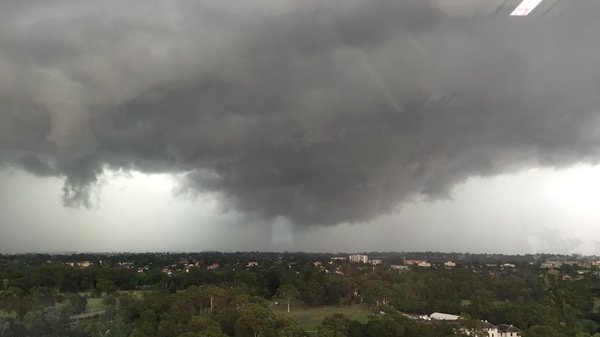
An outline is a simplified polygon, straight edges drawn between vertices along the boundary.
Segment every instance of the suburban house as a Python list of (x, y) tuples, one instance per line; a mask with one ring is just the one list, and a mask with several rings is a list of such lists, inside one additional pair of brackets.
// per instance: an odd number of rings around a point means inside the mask
[[(521, 330), (517, 328), (512, 325), (502, 324), (495, 325), (487, 321), (483, 321), (483, 327), (487, 333), (488, 337), (521, 337)], [(419, 316), (418, 319), (426, 320), (432, 323), (438, 322), (440, 323), (455, 324), (459, 323), (461, 316), (444, 313), (435, 312), (428, 316)]]
[(404, 264), (407, 265), (417, 265), (421, 263), (426, 263), (427, 261), (428, 260), (420, 259), (404, 259)]
[(214, 263), (210, 265), (207, 268), (207, 270), (215, 270), (219, 268), (220, 266), (220, 264), (218, 263)]
[(78, 263), (77, 261), (77, 266), (81, 268), (86, 268), (90, 267), (94, 265), (94, 263), (90, 261), (79, 261)]
[(421, 259), (404, 259), (404, 264), (408, 266), (412, 266), (427, 267), (431, 267), (431, 263), (427, 262), (427, 260)]
[(448, 261), (444, 263), (444, 266), (447, 268), (451, 268), (456, 266), (456, 263), (452, 261)]
[(517, 336), (521, 336), (521, 330), (511, 325), (501, 324), (497, 325), (499, 336), (500, 337)]
[(557, 268), (561, 266), (562, 264), (562, 262), (561, 261), (553, 260), (547, 260), (541, 263), (541, 268)]
[(587, 262), (572, 260), (568, 260), (564, 259), (560, 260), (550, 260), (548, 259), (541, 263), (540, 267), (543, 268), (558, 268), (564, 265), (576, 266), (589, 267), (591, 266), (591, 263)]
[(511, 325), (500, 324), (496, 326), (486, 321), (484, 323), (484, 327), (488, 333), (488, 337), (516, 337), (521, 336), (521, 330)]

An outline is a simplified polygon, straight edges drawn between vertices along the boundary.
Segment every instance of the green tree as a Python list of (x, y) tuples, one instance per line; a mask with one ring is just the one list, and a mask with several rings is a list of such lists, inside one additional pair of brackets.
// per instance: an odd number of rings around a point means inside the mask
[(556, 329), (550, 326), (542, 325), (534, 325), (523, 332), (523, 337), (546, 337), (550, 336), (555, 337), (565, 337), (567, 336), (561, 333)]
[(25, 295), (22, 289), (15, 287), (10, 287), (0, 294), (0, 309), (5, 311), (10, 312), (14, 310), (17, 314), (19, 319), (23, 319), (25, 315), (28, 311), (33, 305), (32, 300), (32, 296), (25, 296)]
[(196, 333), (192, 332), (188, 332), (181, 334), (176, 337), (200, 337), (200, 335)]
[(98, 279), (98, 280), (96, 284), (97, 289), (108, 294), (116, 292), (118, 288), (112, 280), (104, 278)]
[(131, 337), (147, 337), (149, 336), (140, 330), (138, 329), (136, 329), (132, 331), (132, 333), (128, 336)]
[(283, 328), (280, 334), (281, 337), (308, 337), (308, 335), (306, 331), (297, 325), (291, 325), (284, 328)]
[(147, 309), (141, 312), (138, 324), (139, 324), (139, 329), (146, 334), (150, 334), (157, 329), (159, 323), (157, 319), (156, 315), (154, 311), (150, 309)]
[(470, 308), (470, 313), (471, 317), (488, 318), (493, 308), (494, 308), (495, 294), (491, 291), (484, 289), (476, 290), (470, 299), (471, 303)]
[(318, 329), (318, 337), (344, 337), (348, 336), (348, 331), (351, 324), (351, 320), (347, 318), (344, 314), (336, 313), (332, 315), (324, 318)]
[(296, 287), (290, 284), (287, 284), (280, 286), (277, 290), (276, 294), (276, 298), (282, 300), (286, 301), (287, 305), (287, 311), (289, 314), (290, 310), (290, 303), (295, 300), (300, 296), (300, 294)]
[(325, 296), (326, 294), (324, 289), (321, 284), (315, 281), (309, 281), (303, 291), (303, 298), (306, 304), (312, 306), (318, 306), (324, 304)]
[(275, 326), (276, 322), (276, 318), (271, 310), (263, 306), (256, 304), (249, 304), (243, 308), (240, 312), (240, 316), (237, 322), (249, 328), (252, 332), (254, 337), (259, 337), (264, 335), (267, 331), (272, 330)]
[(214, 286), (208, 286), (202, 290), (202, 293), (208, 298), (209, 302), (209, 307), (210, 311), (212, 311), (219, 300), (223, 299), (225, 295), (225, 291), (222, 288)]
[(78, 314), (82, 313), (85, 309), (87, 305), (87, 299), (76, 293), (70, 293), (62, 296), (64, 302), (68, 302), (73, 306), (73, 310), (74, 310), (73, 314)]
[(386, 316), (373, 318), (368, 321), (364, 329), (365, 333), (364, 337), (400, 337), (405, 336), (405, 329), (403, 325), (391, 318)]
[(42, 310), (29, 310), (24, 316), (23, 321), (27, 329), (31, 335), (36, 336), (41, 336), (48, 330), (48, 326), (46, 323)]
[(218, 322), (221, 329), (226, 335), (233, 336), (235, 333), (236, 323), (240, 316), (240, 312), (237, 308), (233, 308), (229, 307), (231, 308), (226, 308), (214, 311), (210, 314)]
[(57, 334), (61, 334), (68, 329), (69, 319), (70, 315), (72, 315), (74, 310), (73, 305), (69, 302), (61, 302), (63, 303), (58, 303), (52, 306), (47, 307), (43, 309), (43, 319), (46, 324), (46, 330)]
[(207, 328), (198, 333), (198, 336), (201, 337), (227, 337), (221, 330), (215, 327), (211, 327)]
[(366, 283), (364, 293), (363, 291), (363, 296), (372, 301), (375, 301), (377, 305), (384, 304), (384, 305), (389, 303), (389, 298), (394, 295), (391, 283), (380, 280), (374, 280)]

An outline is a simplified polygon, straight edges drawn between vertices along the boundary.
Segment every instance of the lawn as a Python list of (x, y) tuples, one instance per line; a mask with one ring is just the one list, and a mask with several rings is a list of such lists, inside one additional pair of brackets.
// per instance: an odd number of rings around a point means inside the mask
[(299, 303), (293, 303), (289, 315), (287, 312), (287, 305), (283, 304), (271, 307), (275, 313), (282, 313), (288, 315), (296, 321), (298, 322), (301, 327), (308, 331), (315, 331), (325, 316), (329, 316), (335, 313), (341, 313), (353, 320), (357, 320), (361, 322), (367, 322), (370, 312), (366, 304), (355, 304), (351, 306), (331, 306), (311, 307), (307, 307)]
[[(125, 294), (132, 295), (139, 299), (140, 298), (142, 298), (145, 294), (150, 293), (153, 291), (151, 290), (122, 290), (118, 291), (118, 294)], [(179, 291), (181, 291), (180, 289)]]
[(102, 298), (87, 298), (87, 301), (86, 312), (94, 311), (98, 311), (105, 310), (105, 305)]
[(17, 313), (13, 310), (13, 311), (8, 312), (1, 310), (0, 311), (0, 318), (15, 318), (17, 317)]

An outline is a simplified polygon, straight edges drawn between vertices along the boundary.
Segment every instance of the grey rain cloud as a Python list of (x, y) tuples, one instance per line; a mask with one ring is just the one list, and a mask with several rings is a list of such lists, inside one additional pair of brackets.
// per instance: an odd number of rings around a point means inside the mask
[(125, 2), (102, 1), (2, 2), (0, 14), (0, 164), (20, 167), (37, 175), (65, 177), (63, 201), (68, 206), (89, 205), (89, 192), (105, 168), (182, 174), (180, 191), (215, 193), (224, 207), (268, 219), (281, 216), (296, 224), (334, 225), (343, 222), (367, 221), (421, 195), (431, 198), (447, 198), (453, 186), (472, 176), (489, 176), (537, 166), (561, 167), (579, 162), (596, 162), (600, 156), (600, 43), (600, 2), (575, 1), (553, 16), (511, 17), (497, 12), (515, 1), (501, 1), (496, 14), (459, 16), (442, 8), (438, 2), (419, 0), (194, 1), (158, 2), (133, 0)]

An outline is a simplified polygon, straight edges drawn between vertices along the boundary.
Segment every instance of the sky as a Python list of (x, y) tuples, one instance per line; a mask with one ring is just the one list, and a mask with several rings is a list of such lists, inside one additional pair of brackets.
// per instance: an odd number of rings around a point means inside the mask
[(264, 251), (440, 251), (510, 253), (567, 253), (600, 254), (600, 211), (595, 207), (600, 189), (600, 67), (600, 46), (595, 42), (600, 30), (600, 2), (545, 0), (527, 16), (509, 16), (520, 2), (509, 0), (421, 0), (193, 1), (154, 1), (100, 2), (64, 0), (48, 3), (9, 1), (0, 4), (0, 252), (257, 250)]

